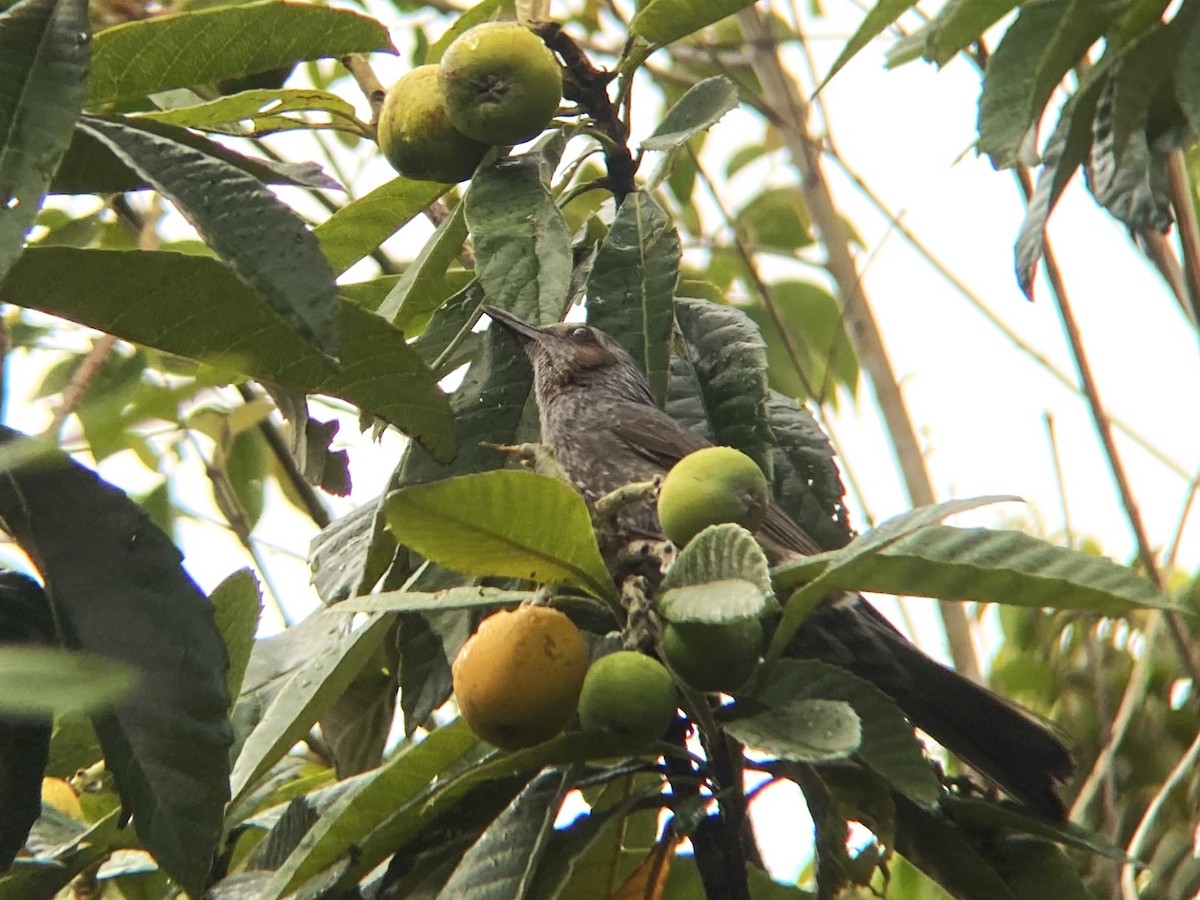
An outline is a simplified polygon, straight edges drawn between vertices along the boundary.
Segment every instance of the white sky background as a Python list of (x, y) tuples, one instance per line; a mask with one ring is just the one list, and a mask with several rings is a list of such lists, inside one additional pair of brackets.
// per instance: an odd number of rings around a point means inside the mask
[[(1002, 526), (1025, 520), (1045, 535), (1062, 532), (1064, 520), (1044, 416), (1053, 415), (1064, 472), (1064, 488), (1075, 533), (1096, 538), (1108, 554), (1123, 562), (1133, 558), (1134, 544), (1085, 403), (1019, 351), (911, 249), (827, 161), (837, 201), (869, 249), (861, 258), (866, 288), (922, 441), (939, 500), (996, 493), (1021, 495), (1030, 505), (989, 507), (971, 516), (971, 523)], [(1049, 290), (1039, 277), (1036, 303), (1026, 302), (1015, 282), (1012, 248), (1024, 211), (1012, 174), (996, 172), (972, 151), (979, 82), (975, 69), (958, 59), (941, 71), (920, 61), (890, 72), (882, 67), (889, 37), (869, 45), (822, 93), (838, 150), (916, 235), (1012, 329), (1072, 378), (1074, 371)], [(1105, 404), (1189, 473), (1200, 471), (1200, 432), (1194, 399), (1200, 377), (1197, 337), (1163, 285), (1076, 178), (1051, 219), (1050, 239), (1059, 260)], [(869, 388), (864, 381), (856, 405), (844, 400), (828, 420), (865, 499), (865, 511), (850, 497), (858, 528), (903, 511), (909, 506)], [(304, 557), (315, 529), (276, 496), (255, 533), (284, 547), (261, 549), (272, 580), (294, 619), (316, 606)], [(1159, 550), (1173, 540), (1187, 493), (1187, 482), (1118, 434), (1120, 448), (1152, 542)], [(332, 504), (340, 513), (375, 498), (399, 458), (403, 441), (393, 433), (378, 445), (358, 435), (354, 417), (347, 417), (333, 447), (349, 449), (355, 494)], [(228, 531), (204, 522), (179, 529), (189, 570), (206, 591), (249, 559)], [(825, 19), (807, 22), (820, 73), (824, 73), (864, 13), (849, 2), (829, 2)], [(9, 424), (37, 432), (50, 421), (45, 404), (22, 404), (35, 379), (18, 358), (10, 367)], [(172, 483), (177, 499), (217, 520), (206, 479), (195, 468)], [(710, 144), (722, 158), (746, 141), (748, 114), (732, 113), (712, 130)], [(137, 464), (117, 458), (102, 466), (102, 475), (136, 494), (156, 481)], [(914, 601), (919, 641), (942, 656), (941, 634), (925, 601)], [(429, 230), (419, 221), (387, 245), (397, 258), (411, 258)], [(359, 195), (392, 176), (383, 159), (372, 159), (355, 182)], [(1200, 562), (1200, 527), (1186, 528), (1178, 562), (1189, 571)], [(377, 56), (373, 61), (385, 85), (407, 68), (408, 59)], [(364, 101), (347, 78), (339, 91), (366, 115)], [(306, 158), (285, 135), (272, 142), (292, 158)], [(371, 155), (362, 148), (345, 161), (350, 174)], [(762, 169), (732, 186), (760, 190)], [(267, 606), (264, 633), (281, 627)], [(403, 28), (392, 30), (403, 52), (408, 40)], [(780, 155), (773, 174), (791, 177)], [(798, 838), (794, 823), (785, 842), (793, 848)], [(348, 280), (370, 275), (358, 266)], [(654, 124), (649, 115), (635, 141)]]

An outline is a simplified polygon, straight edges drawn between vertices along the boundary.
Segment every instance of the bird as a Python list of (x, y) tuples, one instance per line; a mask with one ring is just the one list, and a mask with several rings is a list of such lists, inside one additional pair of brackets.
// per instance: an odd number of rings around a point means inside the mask
[[(923, 653), (860, 594), (843, 593), (824, 600), (807, 619), (785, 651), (789, 657), (818, 659), (841, 667), (870, 682), (889, 695), (910, 721), (1041, 819), (1062, 823), (1067, 815), (1058, 789), (1075, 771), (1071, 752), (1049, 723)], [(539, 415), (540, 439), (581, 493), (591, 502), (625, 485), (661, 477), (683, 456), (712, 444), (705, 437), (679, 423), (657, 406), (648, 382), (633, 358), (612, 336), (582, 322), (533, 325), (504, 310), (485, 305), (487, 316), (519, 340), (532, 367), (534, 393)], [(777, 505), (772, 504), (756, 537), (773, 563), (823, 549)], [(622, 510), (618, 529), (630, 537), (662, 537), (652, 499)]]

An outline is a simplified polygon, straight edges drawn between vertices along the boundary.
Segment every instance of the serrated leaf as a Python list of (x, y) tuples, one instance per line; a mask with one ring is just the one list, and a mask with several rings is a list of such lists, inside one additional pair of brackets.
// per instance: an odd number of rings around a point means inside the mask
[(464, 214), (476, 253), (476, 272), (488, 302), (533, 323), (557, 322), (568, 302), (572, 264), (570, 237), (561, 213), (543, 182), (537, 156), (526, 156), (480, 167), (472, 180), (464, 202)]
[(0, 13), (0, 279), (21, 252), (25, 236), (34, 223), (51, 179), (70, 143), (73, 127), (80, 113), (90, 53), (87, 4), (78, 0), (23, 0)]
[(771, 391), (767, 403), (767, 415), (775, 446), (771, 448), (773, 493), (776, 501), (792, 519), (823, 549), (835, 549), (849, 542), (852, 533), (844, 500), (845, 491), (829, 440), (811, 414), (790, 397)]
[(714, 76), (694, 84), (672, 107), (650, 136), (641, 143), (642, 149), (661, 151), (681, 146), (693, 137), (714, 126), (725, 114), (738, 107), (738, 95), (736, 86), (724, 76)]
[(393, 51), (386, 28), (375, 20), (349, 10), (297, 3), (268, 2), (197, 10), (125, 23), (102, 31), (95, 39), (91, 74), (88, 83), (87, 105), (91, 108), (118, 100), (267, 71), (302, 61), (360, 52)]
[(765, 345), (757, 328), (744, 313), (732, 307), (704, 300), (680, 297), (675, 302), (675, 316), (687, 349), (687, 360), (700, 386), (703, 404), (716, 444), (735, 447), (750, 456), (770, 478), (770, 448), (774, 445), (766, 414), (767, 383)]
[(339, 276), (358, 261), (371, 253), (403, 226), (425, 210), (449, 190), (451, 186), (397, 177), (345, 206), (312, 230), (333, 272)]
[(850, 704), (841, 701), (812, 699), (793, 699), (753, 716), (728, 723), (725, 727), (727, 733), (748, 746), (781, 759), (808, 762), (819, 762), (846, 758), (857, 750), (861, 742), (861, 729), (859, 719)]
[(1170, 80), (1179, 44), (1179, 33), (1175, 26), (1183, 19), (1195, 18), (1195, 5), (1186, 8), (1169, 27), (1153, 27), (1124, 49), (1114, 67), (1097, 106), (1093, 129), (1095, 136), (1087, 174), (1088, 185), (1097, 201), (1118, 219), (1136, 231), (1166, 231), (1172, 221), (1170, 185), (1165, 154), (1194, 142), (1195, 138), (1180, 122)]
[(1027, 297), (1032, 297), (1034, 276), (1045, 246), (1045, 231), (1049, 216), (1062, 193), (1080, 165), (1087, 160), (1093, 141), (1093, 118), (1115, 55), (1106, 53), (1100, 61), (1088, 69), (1076, 90), (1063, 106), (1057, 125), (1043, 152), (1043, 165), (1033, 194), (1030, 198), (1015, 246), (1015, 266), (1018, 283)]
[(672, 301), (679, 274), (681, 243), (672, 220), (652, 196), (644, 192), (636, 192), (627, 196), (619, 208), (613, 223), (603, 240), (587, 281), (588, 322), (617, 339), (631, 354), (646, 376), (656, 399), (661, 403), (665, 397), (669, 374), (673, 305)]
[(869, 556), (858, 557), (855, 564), (829, 572), (829, 583), (834, 587), (916, 596), (1005, 603), (1029, 607), (1088, 610), (1118, 617), (1139, 608), (1181, 609), (1143, 577), (1109, 559), (1058, 546), (1020, 532), (933, 525), (921, 529)]
[[(688, 543), (672, 564), (661, 585), (660, 611), (669, 621), (700, 621), (717, 622), (760, 615), (774, 605), (769, 564), (762, 549), (749, 531), (736, 524), (726, 523), (707, 527)], [(711, 598), (711, 605), (703, 600), (707, 596)]]
[(1127, 5), (1123, 0), (1049, 0), (1041, 3), (1025, 4), (988, 61), (979, 107), (978, 127), (980, 152), (988, 154), (997, 168), (1016, 166), (1021, 145), (1029, 131), (1036, 126), (1050, 97), (1065, 75), (1104, 31), (1113, 18)]
[(100, 657), (47, 647), (0, 646), (0, 712), (12, 715), (89, 711), (105, 707), (129, 692), (138, 682), (137, 672), (131, 666)]
[(172, 202), (212, 248), (258, 296), (302, 337), (328, 356), (336, 357), (338, 352), (335, 278), (306, 224), (257, 179), (222, 161), (173, 142), (169, 138), (123, 124), (89, 117), (80, 122), (80, 128), (109, 147), (115, 154)]
[(766, 600), (760, 588), (753, 582), (731, 578), (686, 585), (664, 590), (657, 596), (656, 609), (665, 620), (672, 622), (694, 622), (719, 623), (757, 617), (763, 613), (767, 606)]
[(536, 592), (504, 590), (479, 586), (464, 586), (433, 592), (407, 591), (385, 591), (380, 593), (348, 600), (339, 605), (340, 610), (350, 612), (418, 612), (512, 606), (526, 602), (537, 596)]
[[(394, 616), (380, 615), (304, 662), (274, 697), (267, 711), (243, 744), (230, 776), (233, 803), (242, 797), (258, 778), (299, 740), (304, 737), (323, 712), (342, 694), (380, 644), (392, 625)], [(313, 616), (334, 616), (338, 613), (321, 611)]]
[(399, 542), (446, 568), (473, 576), (501, 576), (576, 587), (598, 598), (613, 599), (616, 591), (599, 551), (585, 502), (570, 486), (558, 480), (523, 471), (499, 470), (475, 475), (466, 475), (402, 489), (389, 496), (386, 502), (387, 523)]
[(646, 5), (642, 6), (634, 16), (629, 26), (630, 38), (639, 37), (652, 44), (666, 45), (736, 13), (753, 4), (753, 0), (701, 0), (697, 2), (686, 0), (651, 0)]
[(839, 667), (814, 660), (784, 659), (772, 669), (768, 679), (753, 699), (771, 706), (779, 706), (797, 698), (837, 700), (851, 704), (861, 723), (861, 741), (856, 753), (862, 761), (899, 791), (915, 802), (927, 806), (937, 802), (940, 790), (940, 783), (907, 718), (891, 698), (872, 684)]
[(324, 813), (276, 873), (269, 886), (259, 895), (263, 900), (282, 897), (295, 887), (334, 864), (340, 858), (362, 845), (379, 825), (395, 817), (397, 811), (406, 809), (429, 788), (431, 782), (478, 745), (478, 739), (472, 734), (463, 721), (432, 731), (423, 741), (406, 745), (377, 770), (358, 777), (351, 789), (344, 791)]
[(453, 457), (455, 442), (448, 400), (437, 387), (435, 378), (401, 334), (378, 317), (346, 302), (339, 303), (342, 366), (335, 371), (260, 303), (237, 277), (215, 259), (166, 252), (80, 250), (72, 248), (30, 248), (0, 285), (0, 295), (6, 302), (36, 308), (166, 352), (209, 362), (257, 378), (312, 392), (340, 397), (400, 428), (441, 460)]
[(210, 594), (209, 601), (213, 606), (215, 623), (225, 644), (229, 659), (226, 682), (231, 705), (239, 694), (254, 643), (262, 610), (262, 596), (258, 581), (252, 569), (243, 568), (227, 576)]
[(880, 0), (870, 11), (847, 42), (817, 89), (818, 92), (860, 51), (873, 39), (899, 19), (901, 15), (916, 4), (918, 0)]
[(245, 91), (202, 103), (155, 112), (136, 113), (133, 118), (241, 136), (261, 135), (288, 127), (310, 128), (310, 123), (301, 117), (292, 118), (284, 114), (300, 112), (324, 112), (336, 119), (353, 121), (356, 115), (353, 105), (340, 97), (325, 91), (292, 89), (259, 89)]

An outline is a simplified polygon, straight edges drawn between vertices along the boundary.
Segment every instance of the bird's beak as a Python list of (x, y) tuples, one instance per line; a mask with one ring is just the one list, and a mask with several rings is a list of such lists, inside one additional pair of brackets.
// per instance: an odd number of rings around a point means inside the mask
[(543, 337), (542, 332), (535, 326), (530, 324), (506, 311), (490, 306), (484, 306), (483, 311), (489, 315), (495, 322), (523, 341), (536, 341)]

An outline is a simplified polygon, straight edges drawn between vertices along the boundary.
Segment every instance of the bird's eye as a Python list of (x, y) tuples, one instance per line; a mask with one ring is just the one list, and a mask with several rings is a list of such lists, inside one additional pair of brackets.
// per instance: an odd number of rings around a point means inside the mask
[(576, 342), (592, 342), (594, 339), (591, 329), (585, 326), (580, 326), (570, 330), (569, 337)]

